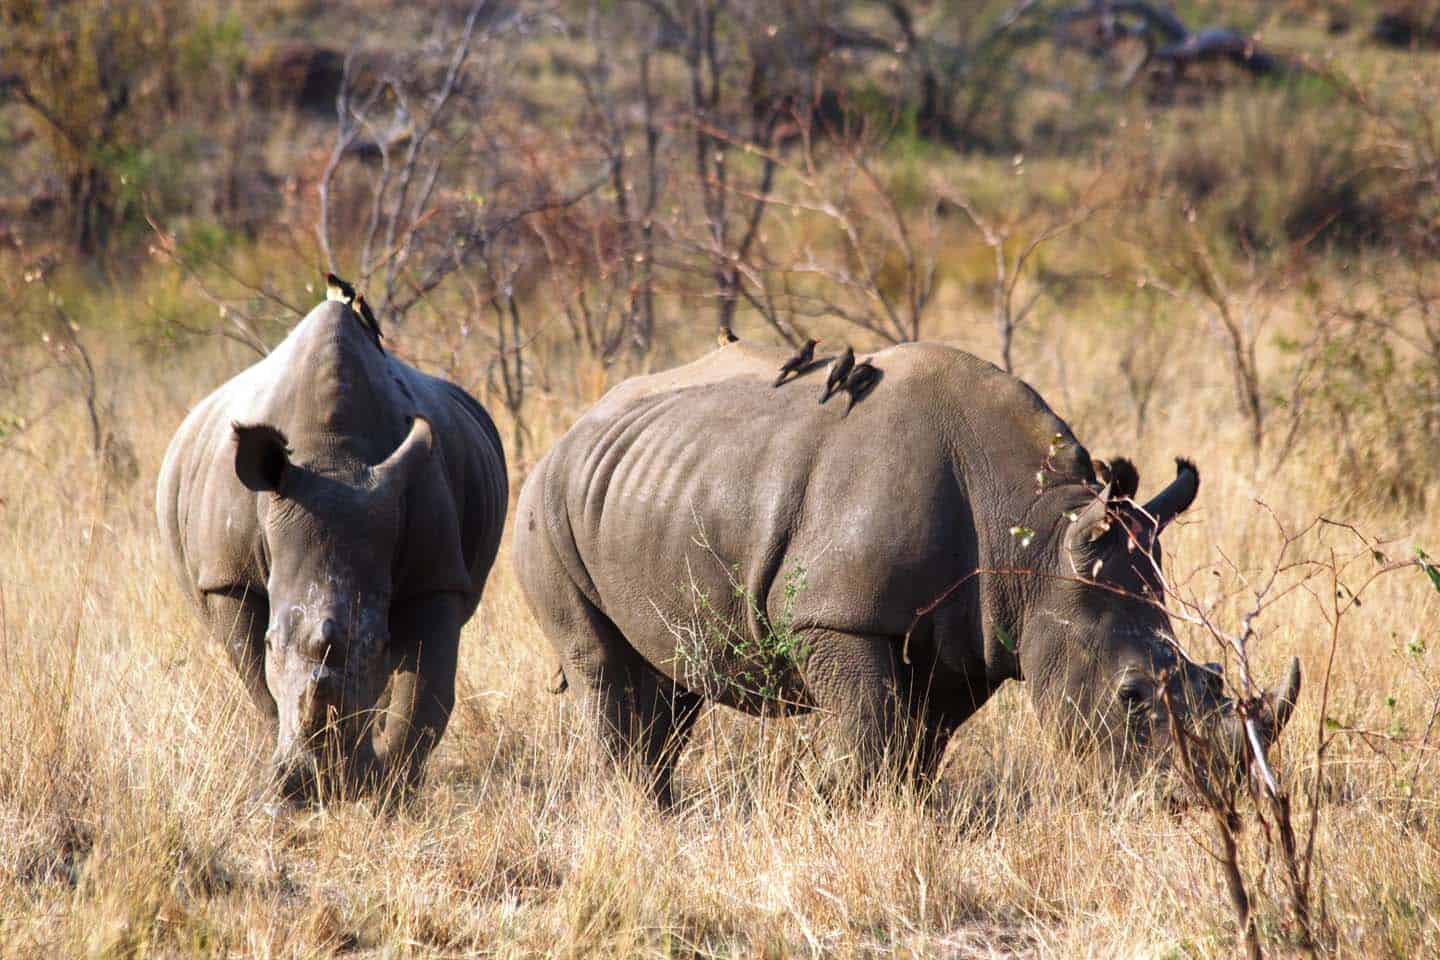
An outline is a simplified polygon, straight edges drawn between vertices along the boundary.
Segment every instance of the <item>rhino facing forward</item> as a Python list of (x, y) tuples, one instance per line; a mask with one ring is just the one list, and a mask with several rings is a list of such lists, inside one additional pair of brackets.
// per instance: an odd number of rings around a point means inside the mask
[[(1179, 711), (1194, 710), (1234, 759), (1243, 758), (1242, 728), (1217, 672), (1176, 656), (1162, 600), (1158, 535), (1196, 497), (1199, 473), (1183, 460), (1176, 480), (1143, 506), (1133, 500), (1134, 470), (1116, 471), (1117, 485), (1100, 483), (1087, 451), (1030, 387), (971, 355), (935, 345), (903, 345), (872, 357), (883, 378), (852, 410), (818, 404), (823, 368), (775, 390), (770, 384), (784, 354), (736, 342), (681, 368), (621, 383), (578, 422), (539, 463), (521, 490), (513, 553), (522, 587), (569, 680), (593, 703), (614, 752), (646, 763), (661, 804), (670, 801), (672, 763), (705, 699), (748, 710), (820, 708), (835, 716), (864, 772), (898, 755), (923, 775), (933, 771), (952, 732), (1006, 680), (1024, 679), (1046, 724), (1132, 756), (1159, 753), (1171, 731), (1164, 693)], [(1283, 686), (1267, 695), (1260, 737), (1274, 739), (1298, 696), (1298, 662)], [(911, 629), (916, 613), (944, 594), (947, 600)]]
[(216, 390), (191, 411), (169, 445), (157, 486), (157, 516), (184, 586), (213, 635), (222, 641), (256, 705), (277, 727), (274, 763), (283, 794), (296, 799), (310, 794), (322, 769), (349, 785), (413, 781), (444, 730), (451, 712), (460, 629), (473, 613), (496, 555), (508, 504), (507, 470), (498, 434), (485, 410), (458, 386), (419, 372), (383, 352), (347, 305), (328, 301), (316, 307), (272, 353)]

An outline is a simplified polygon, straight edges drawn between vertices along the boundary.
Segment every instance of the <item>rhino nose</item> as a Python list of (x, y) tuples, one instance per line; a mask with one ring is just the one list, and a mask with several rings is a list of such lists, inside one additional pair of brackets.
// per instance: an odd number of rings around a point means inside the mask
[(322, 664), (328, 663), (337, 656), (343, 639), (343, 629), (335, 619), (327, 617), (322, 622), (318, 631), (309, 634), (302, 647), (303, 654), (309, 659)]
[(318, 699), (327, 702), (333, 701), (339, 690), (339, 673), (325, 664), (313, 668), (309, 678), (310, 685)]

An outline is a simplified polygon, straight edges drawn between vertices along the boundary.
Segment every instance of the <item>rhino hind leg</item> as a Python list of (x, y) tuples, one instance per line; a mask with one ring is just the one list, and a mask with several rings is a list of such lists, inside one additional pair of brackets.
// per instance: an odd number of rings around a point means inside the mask
[(514, 549), (518, 577), (539, 626), (561, 663), (553, 682), (579, 699), (592, 729), (620, 767), (646, 781), (662, 810), (673, 805), (673, 768), (705, 701), (701, 696), (680, 687), (645, 660), (610, 619), (573, 580), (569, 567), (559, 559), (543, 525), (536, 520), (538, 507), (527, 504), (536, 489), (528, 484), (521, 496)]
[(533, 605), (543, 630), (562, 660), (561, 674), (568, 690), (579, 696), (598, 736), (620, 768), (639, 775), (648, 785), (663, 810), (673, 805), (673, 768), (704, 703), (703, 697), (681, 688), (647, 663), (609, 619), (565, 578), (557, 577), (545, 595), (545, 603)]
[(669, 810), (673, 805), (673, 770), (703, 705), (703, 698), (680, 688), (644, 662), (632, 651), (611, 652), (603, 667), (595, 674), (580, 671), (585, 678), (587, 706), (598, 720), (599, 732), (621, 767), (635, 772), (647, 783), (660, 807)]
[(644, 661), (610, 620), (575, 592), (578, 615), (557, 647), (563, 649), (564, 669), (570, 688), (578, 691), (601, 739), (618, 765), (646, 781), (662, 810), (673, 806), (673, 768), (703, 705), (703, 697), (681, 688)]

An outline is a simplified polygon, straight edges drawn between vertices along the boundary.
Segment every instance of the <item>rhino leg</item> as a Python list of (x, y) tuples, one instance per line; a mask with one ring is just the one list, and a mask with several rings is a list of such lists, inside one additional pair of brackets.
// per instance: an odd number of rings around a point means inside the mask
[(600, 733), (621, 766), (627, 768), (639, 767), (638, 773), (647, 781), (660, 807), (667, 810), (673, 806), (673, 768), (704, 703), (700, 696), (679, 688), (641, 660), (637, 654), (628, 650), (614, 652), (607, 656), (605, 666), (593, 674), (580, 669), (590, 710), (598, 716)]
[(868, 783), (888, 765), (901, 765), (914, 755), (911, 735), (920, 732), (900, 708), (900, 679), (895, 651), (899, 647), (893, 638), (850, 634), (826, 630), (810, 631), (810, 651), (801, 670), (806, 690), (816, 707), (834, 718), (844, 742), (846, 753), (862, 783)]
[(397, 784), (410, 785), (417, 781), (428, 756), (445, 732), (455, 699), (455, 680), (460, 631), (469, 614), (464, 596), (454, 593), (433, 593), (392, 608), (390, 618), (393, 671), (383, 707), (382, 723), (374, 738), (374, 753), (379, 769), (368, 774), (394, 777)]
[(565, 674), (576, 679), (587, 712), (596, 719), (598, 731), (620, 767), (635, 771), (646, 780), (662, 810), (673, 806), (673, 768), (704, 703), (702, 697), (680, 688), (645, 662), (608, 618), (591, 609), (568, 639), (573, 655), (565, 657)]
[[(703, 697), (681, 688), (649, 664), (634, 648), (616, 626), (576, 584), (543, 533), (532, 534), (533, 525), (517, 527), (515, 554), (520, 581), (541, 629), (561, 661), (561, 672), (570, 693), (579, 697), (601, 740), (619, 765), (644, 777), (662, 809), (672, 806), (673, 766), (703, 705)], [(527, 512), (522, 494), (522, 516)]]
[(941, 762), (952, 735), (961, 723), (950, 716), (931, 709), (921, 710), (916, 720), (920, 725), (915, 772), (918, 778), (925, 782), (933, 781), (939, 773)]
[(266, 683), (264, 670), (265, 638), (269, 620), (268, 601), (262, 592), (237, 589), (233, 591), (208, 592), (203, 595), (203, 611), (212, 635), (222, 644), (256, 706), (269, 721), (273, 722), (277, 715), (277, 708)]
[(569, 688), (580, 696), (587, 714), (595, 720), (596, 730), (618, 765), (645, 778), (662, 810), (673, 806), (673, 768), (703, 705), (703, 697), (680, 688), (645, 661), (616, 626), (568, 582), (536, 609), (543, 629), (561, 657)]
[(983, 677), (977, 680), (948, 687), (912, 681), (911, 694), (911, 713), (918, 727), (919, 739), (915, 772), (924, 781), (932, 780), (938, 775), (945, 751), (954, 732), (986, 702), (995, 686)]

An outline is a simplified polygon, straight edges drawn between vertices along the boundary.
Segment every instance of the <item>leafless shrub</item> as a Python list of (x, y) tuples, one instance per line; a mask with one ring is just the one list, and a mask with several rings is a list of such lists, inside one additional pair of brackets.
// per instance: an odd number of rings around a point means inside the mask
[[(1346, 617), (1362, 606), (1361, 596), (1383, 578), (1403, 570), (1419, 570), (1440, 590), (1440, 573), (1421, 549), (1410, 560), (1394, 560), (1388, 555), (1394, 544), (1368, 536), (1352, 525), (1318, 517), (1293, 531), (1266, 507), (1278, 533), (1278, 552), (1256, 569), (1241, 569), (1227, 559), (1222, 563), (1238, 583), (1234, 591), (1221, 590), (1204, 601), (1185, 589), (1174, 594), (1172, 618), (1196, 626), (1237, 669), (1230, 672), (1237, 711), (1245, 726), (1246, 765), (1251, 775), (1240, 781), (1217, 778), (1210, 773), (1225, 763), (1213, 742), (1198, 734), (1167, 698), (1181, 770), (1200, 804), (1212, 817), (1219, 850), (1211, 853), (1224, 871), (1227, 889), (1250, 957), (1263, 954), (1254, 914), (1254, 899), (1274, 857), (1278, 862), (1283, 900), (1290, 917), (1293, 943), (1310, 956), (1332, 949), (1337, 934), (1319, 893), (1324, 880), (1321, 852), (1317, 849), (1318, 823), (1324, 803), (1328, 752), (1342, 729), (1330, 718), (1332, 677)], [(1329, 628), (1318, 703), (1316, 739), (1307, 763), (1309, 795), (1302, 793), (1307, 814), (1303, 821), (1294, 804), (1297, 777), (1265, 754), (1266, 728), (1274, 729), (1276, 706), (1254, 682), (1251, 659), (1261, 617), (1292, 595), (1304, 595)], [(1237, 630), (1222, 627), (1219, 609), (1249, 595)], [(1256, 864), (1238, 836), (1249, 825), (1264, 841)], [(1250, 804), (1240, 803), (1242, 792), (1250, 794)], [(1291, 761), (1290, 770), (1303, 769), (1298, 761)], [(1428, 741), (1429, 727), (1419, 743)]]
[(947, 191), (946, 200), (963, 210), (993, 253), (994, 261), (992, 305), (994, 322), (1000, 343), (1001, 365), (1006, 372), (1014, 372), (1013, 345), (1015, 335), (1044, 297), (1058, 285), (1058, 278), (1046, 278), (1043, 273), (1021, 301), (1017, 302), (1017, 293), (1029, 267), (1044, 246), (1090, 220), (1099, 208), (1098, 189), (1104, 177), (1096, 177), (1074, 202), (1061, 212), (1009, 218), (1005, 223), (980, 213), (970, 199), (957, 191)]
[(1193, 213), (1187, 213), (1177, 228), (1181, 235), (1166, 242), (1156, 238), (1144, 244), (1140, 255), (1150, 269), (1137, 282), (1187, 305), (1209, 320), (1209, 325), (1221, 343), (1232, 380), (1237, 409), (1247, 424), (1250, 452), (1257, 467), (1264, 439), (1268, 408), (1260, 376), (1256, 349), (1271, 319), (1265, 291), (1272, 279), (1252, 251), (1240, 273), (1240, 290), (1224, 275), (1206, 237), (1195, 227)]
[(811, 113), (795, 112), (789, 120), (797, 142), (789, 151), (765, 150), (752, 143), (734, 145), (772, 171), (773, 186), (760, 193), (729, 185), (725, 188), (748, 202), (775, 210), (768, 228), (760, 229), (761, 212), (755, 212), (756, 233), (726, 256), (735, 273), (736, 294), (779, 333), (792, 342), (803, 339), (802, 329), (819, 318), (835, 317), (891, 343), (919, 339), (937, 287), (937, 257), (940, 240), (937, 199), (933, 191), (912, 206), (902, 195), (904, 188), (879, 169), (878, 159), (893, 128), (872, 131), (861, 124), (835, 129), (815, 127)]
[[(500, 74), (517, 37), (535, 24), (527, 9), (493, 11), (488, 0), (476, 0), (455, 32), (437, 24), (436, 44), (422, 47), (410, 57), (380, 63), (369, 89), (356, 89), (358, 50), (347, 55), (336, 103), (338, 133), (319, 182), (318, 240), (329, 270), (358, 280), (383, 325), (400, 318), (464, 263), (489, 234), (496, 191), (511, 171), (503, 161), (504, 138), (488, 136), (482, 120), (494, 110), (504, 83)], [(367, 175), (356, 159), (346, 164), (348, 178), (369, 182), (349, 194), (346, 224), (359, 241), (348, 246), (356, 268), (343, 268), (335, 251), (332, 196), (342, 163), (352, 156), (363, 134), (366, 148), (378, 155), (378, 169)], [(469, 164), (488, 171), (489, 183), (473, 183), (458, 176)], [(457, 259), (454, 248), (471, 248)]]

